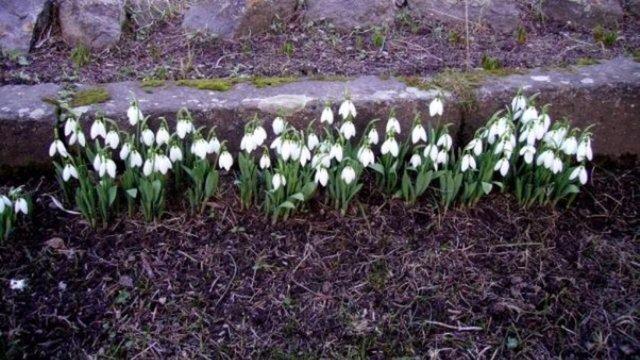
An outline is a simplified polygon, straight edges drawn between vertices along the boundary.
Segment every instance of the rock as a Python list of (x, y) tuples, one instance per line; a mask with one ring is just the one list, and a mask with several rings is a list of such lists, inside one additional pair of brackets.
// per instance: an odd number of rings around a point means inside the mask
[(53, 237), (45, 242), (45, 245), (55, 250), (62, 250), (66, 249), (66, 247), (62, 238), (58, 237)]
[(358, 28), (366, 28), (389, 25), (393, 22), (396, 8), (395, 3), (391, 0), (356, 0), (352, 1), (336, 0), (306, 0), (305, 20), (316, 23), (324, 21), (332, 24), (338, 29), (344, 31), (348, 31)]
[(201, 32), (227, 39), (236, 38), (251, 34), (262, 33), (268, 31), (276, 20), (286, 21), (295, 9), (298, 0), (205, 0), (191, 6), (185, 15), (182, 25), (185, 30), (193, 32)]
[[(488, 27), (497, 32), (504, 33), (510, 33), (516, 30), (521, 23), (520, 19), (521, 13), (515, 1), (509, 0), (469, 0), (469, 5), (468, 9), (470, 22), (474, 27), (479, 25)], [(408, 0), (409, 10), (418, 17), (428, 20), (435, 20), (446, 23), (458, 25), (464, 25), (465, 19), (465, 4), (463, 0)]]
[(542, 11), (545, 17), (549, 20), (573, 26), (591, 29), (599, 25), (609, 27), (616, 26), (622, 19), (624, 14), (623, 9), (619, 0), (554, 0), (552, 1), (544, 1), (542, 4)]
[(59, 15), (62, 37), (67, 44), (74, 46), (81, 44), (95, 50), (100, 50), (105, 49), (117, 43), (120, 38), (122, 26), (125, 20), (124, 0), (62, 0), (59, 4)]
[(626, 0), (626, 9), (632, 14), (636, 16), (640, 16), (640, 0)]
[(6, 50), (24, 52), (29, 51), (38, 34), (38, 29), (44, 28), (50, 23), (50, 19), (52, 6), (51, 0), (0, 0), (0, 48)]

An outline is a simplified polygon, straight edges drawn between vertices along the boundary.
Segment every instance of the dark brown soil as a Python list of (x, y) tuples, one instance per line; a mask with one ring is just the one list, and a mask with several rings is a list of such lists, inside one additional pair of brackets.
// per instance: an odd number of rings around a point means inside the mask
[[(88, 64), (78, 68), (71, 59), (72, 49), (63, 44), (55, 33), (28, 57), (32, 64), (22, 67), (16, 60), (5, 59), (0, 62), (0, 83), (74, 82), (97, 83), (137, 79), (171, 79), (252, 75), (283, 76), (320, 76), (373, 74), (390, 75), (426, 75), (448, 68), (466, 68), (466, 56), (464, 35), (461, 31), (435, 24), (414, 25), (407, 20), (398, 19), (395, 27), (386, 34), (386, 40), (382, 48), (374, 46), (373, 30), (343, 34), (321, 27), (306, 28), (302, 20), (292, 22), (287, 29), (275, 29), (272, 34), (260, 35), (237, 41), (223, 41), (204, 36), (185, 35), (180, 26), (181, 16), (175, 16), (148, 28), (130, 30), (116, 47), (109, 51), (92, 54)], [(634, 18), (628, 18), (619, 26), (620, 39), (608, 48), (595, 41), (591, 29), (574, 30), (534, 19), (523, 19), (525, 25), (526, 41), (518, 42), (516, 34), (496, 35), (482, 29), (474, 29), (470, 37), (470, 67), (481, 67), (483, 55), (496, 58), (504, 68), (523, 68), (588, 63), (595, 59), (606, 59), (640, 50), (640, 22)], [(293, 45), (293, 50), (285, 54), (284, 43)]]
[[(405, 356), (457, 358), (628, 358), (640, 356), (640, 328), (638, 309), (640, 298), (640, 168), (626, 170), (595, 169), (593, 180), (570, 210), (542, 208), (523, 210), (508, 195), (494, 194), (472, 209), (456, 209), (440, 215), (427, 199), (413, 208), (396, 201), (386, 201), (370, 187), (363, 190), (349, 215), (342, 217), (316, 201), (308, 211), (273, 227), (260, 213), (238, 211), (238, 200), (231, 194), (212, 204), (212, 215), (190, 218), (177, 208), (155, 224), (121, 218), (105, 231), (93, 231), (79, 219), (48, 207), (49, 180), (31, 182), (30, 189), (39, 188), (36, 214), (0, 251), (0, 353), (9, 358), (77, 358), (97, 355), (122, 358), (191, 358), (316, 358), (323, 357), (378, 358)], [(8, 283), (11, 278), (26, 278), (29, 286), (22, 293), (9, 290)]]

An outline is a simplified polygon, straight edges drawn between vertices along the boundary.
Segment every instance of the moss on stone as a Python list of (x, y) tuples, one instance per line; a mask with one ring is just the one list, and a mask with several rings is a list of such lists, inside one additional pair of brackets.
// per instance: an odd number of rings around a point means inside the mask
[(279, 86), (297, 81), (298, 79), (292, 76), (282, 77), (262, 77), (256, 76), (251, 78), (251, 83), (257, 88), (261, 88), (273, 86)]
[(600, 63), (599, 61), (593, 58), (589, 57), (582, 57), (577, 60), (576, 65), (580, 66), (584, 66), (595, 65)]
[(309, 80), (318, 81), (336, 81), (334, 82), (343, 81), (341, 82), (349, 81), (355, 79), (355, 78), (351, 76), (339, 75), (323, 75), (317, 74), (309, 77)]
[(146, 88), (153, 88), (157, 87), (164, 86), (166, 82), (165, 80), (155, 79), (143, 79), (141, 82), (141, 87)]
[(73, 94), (70, 102), (70, 106), (74, 107), (85, 106), (93, 104), (102, 103), (107, 101), (111, 99), (110, 95), (106, 89), (102, 87), (96, 87), (78, 91)]
[(632, 54), (634, 61), (639, 62), (640, 62), (640, 49), (635, 49), (637, 50), (634, 50)]
[(176, 85), (190, 87), (202, 90), (222, 91), (222, 92), (230, 90), (233, 86), (239, 82), (237, 79), (229, 78), (216, 78), (212, 79), (191, 79), (177, 80)]

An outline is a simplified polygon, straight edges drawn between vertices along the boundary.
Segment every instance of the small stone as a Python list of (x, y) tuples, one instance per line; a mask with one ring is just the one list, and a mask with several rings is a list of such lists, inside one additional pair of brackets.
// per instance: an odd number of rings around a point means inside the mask
[(53, 237), (45, 242), (45, 245), (55, 250), (62, 250), (66, 249), (66, 247), (63, 239), (59, 237)]
[(119, 284), (124, 287), (132, 288), (133, 286), (133, 282), (132, 278), (126, 275), (124, 275), (119, 278)]

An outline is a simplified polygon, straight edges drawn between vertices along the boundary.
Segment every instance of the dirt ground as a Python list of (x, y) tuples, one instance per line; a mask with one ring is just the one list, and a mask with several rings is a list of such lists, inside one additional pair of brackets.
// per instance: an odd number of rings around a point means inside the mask
[[(287, 27), (274, 27), (272, 33), (234, 41), (224, 41), (201, 35), (185, 34), (180, 25), (182, 19), (179, 14), (143, 28), (129, 27), (118, 45), (112, 49), (101, 53), (89, 53), (83, 66), (75, 66), (73, 50), (64, 44), (56, 33), (40, 42), (38, 48), (24, 60), (5, 58), (0, 60), (0, 84), (51, 82), (99, 83), (138, 79), (169, 80), (173, 79), (239, 76), (321, 76), (374, 74), (385, 75), (428, 75), (447, 68), (464, 69), (467, 63), (465, 35), (462, 30), (435, 24), (416, 23), (406, 18), (398, 18), (394, 27), (377, 38), (374, 30), (359, 31), (343, 35), (325, 26), (309, 27), (302, 20), (294, 21)], [(629, 17), (618, 28), (618, 40), (610, 46), (605, 46), (595, 40), (591, 29), (576, 30), (533, 19), (523, 19), (523, 31), (519, 34), (495, 35), (481, 28), (471, 29), (469, 54), (471, 67), (481, 67), (483, 57), (497, 59), (502, 67), (523, 68), (588, 64), (596, 60), (637, 53), (640, 48), (640, 22)]]
[[(93, 231), (80, 219), (51, 208), (47, 195), (55, 190), (49, 179), (31, 179), (29, 188), (39, 195), (35, 214), (0, 251), (0, 353), (9, 358), (73, 358), (95, 356), (135, 358), (388, 358), (393, 356), (457, 358), (631, 358), (640, 356), (640, 327), (638, 308), (640, 297), (640, 168), (625, 170), (594, 169), (593, 183), (587, 186), (571, 209), (520, 208), (509, 195), (493, 194), (476, 207), (439, 213), (427, 197), (414, 207), (387, 200), (370, 185), (366, 185), (346, 218), (315, 200), (306, 212), (272, 227), (260, 212), (240, 211), (234, 191), (213, 203), (211, 215), (189, 218), (177, 201), (162, 221), (152, 225), (122, 216), (107, 230)], [(23, 292), (9, 290), (9, 279), (26, 278), (28, 286)]]

